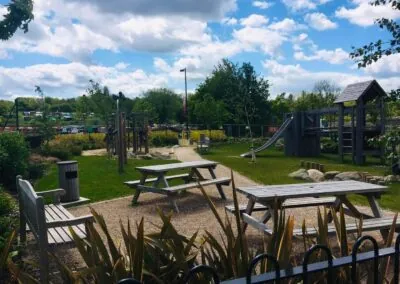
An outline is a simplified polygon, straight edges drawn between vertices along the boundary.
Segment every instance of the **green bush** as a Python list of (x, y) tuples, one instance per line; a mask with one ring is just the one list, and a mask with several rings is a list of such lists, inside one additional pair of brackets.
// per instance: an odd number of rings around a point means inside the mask
[(73, 143), (51, 143), (52, 141), (51, 142), (42, 146), (42, 154), (46, 156), (56, 157), (57, 158), (63, 161), (71, 159), (74, 156), (80, 156), (82, 152), (82, 146), (71, 144)]
[(17, 210), (16, 201), (7, 193), (0, 189), (0, 250), (1, 252), (8, 237), (11, 233), (13, 229), (17, 227), (18, 219), (18, 214)]
[(338, 142), (335, 141), (327, 137), (323, 137), (322, 139), (321, 137), (321, 152), (324, 153), (329, 153), (333, 154), (338, 153)]
[(29, 155), (29, 150), (27, 145), (22, 134), (16, 133), (2, 133), (0, 136), (0, 183), (10, 190), (15, 190), (15, 179), (17, 175), (21, 174), (21, 175), (25, 174), (28, 165), (27, 163)]
[(178, 133), (168, 130), (166, 131), (162, 130), (160, 131), (152, 131), (149, 136), (150, 142), (151, 145), (157, 147), (168, 146), (175, 145), (179, 143), (178, 138)]

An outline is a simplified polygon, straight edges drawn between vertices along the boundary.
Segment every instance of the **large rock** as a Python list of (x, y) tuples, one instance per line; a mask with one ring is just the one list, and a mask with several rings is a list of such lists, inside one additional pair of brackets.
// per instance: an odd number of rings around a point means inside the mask
[(390, 183), (399, 181), (398, 176), (393, 175), (389, 175), (384, 177), (384, 182), (386, 183)]
[(289, 177), (295, 178), (295, 179), (311, 181), (311, 178), (310, 178), (306, 169), (300, 169), (296, 171), (289, 174)]
[(310, 179), (315, 182), (321, 182), (325, 180), (324, 175), (321, 171), (314, 169), (309, 169), (307, 172)]
[(360, 173), (358, 172), (343, 172), (341, 173), (336, 175), (334, 179), (334, 180), (341, 181), (351, 180), (360, 181), (362, 180), (362, 177)]
[(324, 176), (325, 180), (329, 180), (334, 179), (336, 175), (340, 174), (340, 172), (338, 171), (329, 171), (325, 173)]

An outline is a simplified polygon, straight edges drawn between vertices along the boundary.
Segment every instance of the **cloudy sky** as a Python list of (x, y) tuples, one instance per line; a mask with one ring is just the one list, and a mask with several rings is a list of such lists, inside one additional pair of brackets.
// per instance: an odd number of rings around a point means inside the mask
[[(193, 90), (212, 70), (216, 63), (223, 58), (228, 58), (235, 62), (251, 62), (261, 76), (265, 76), (272, 83), (271, 92), (273, 96), (281, 92), (298, 92), (311, 89), (316, 80), (328, 79), (343, 87), (347, 84), (376, 77), (386, 90), (400, 86), (400, 56), (396, 55), (386, 58), (364, 70), (358, 70), (348, 54), (353, 46), (357, 47), (374, 40), (388, 38), (388, 34), (374, 25), (374, 19), (383, 16), (399, 20), (400, 14), (389, 7), (371, 7), (367, 0), (168, 0), (35, 0), (34, 19), (27, 34), (19, 32), (9, 41), (0, 43), (0, 98), (5, 99), (34, 95), (34, 86), (39, 84), (47, 95), (57, 97), (71, 97), (83, 94), (88, 85), (88, 81), (92, 79), (110, 87), (112, 92), (121, 91), (131, 97), (139, 96), (147, 89), (157, 87), (169, 87), (181, 93), (184, 87), (183, 74), (178, 71), (187, 66), (189, 91)], [(5, 8), (0, 5), (0, 14), (5, 14)], [(0, 0), (0, 4), (7, 4), (9, 0)]]

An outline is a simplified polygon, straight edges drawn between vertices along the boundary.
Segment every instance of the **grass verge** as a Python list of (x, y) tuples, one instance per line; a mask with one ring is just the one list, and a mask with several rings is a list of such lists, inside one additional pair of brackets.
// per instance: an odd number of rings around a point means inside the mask
[[(171, 163), (177, 161), (167, 160), (128, 160), (128, 163), (125, 167), (125, 172), (119, 175), (118, 171), (117, 160), (111, 159), (111, 160), (103, 156), (81, 156), (74, 159), (78, 161), (78, 166), (80, 190), (80, 195), (83, 197), (89, 198), (91, 202), (111, 199), (124, 196), (133, 195), (134, 191), (123, 184), (125, 181), (141, 179), (138, 171), (135, 170), (135, 167)], [(52, 165), (47, 174), (35, 183), (35, 188), (37, 191), (41, 191), (58, 188), (58, 178), (57, 165)]]

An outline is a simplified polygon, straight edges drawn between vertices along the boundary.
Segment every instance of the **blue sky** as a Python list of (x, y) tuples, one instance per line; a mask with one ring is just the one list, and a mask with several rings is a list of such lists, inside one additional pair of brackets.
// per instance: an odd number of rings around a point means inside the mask
[[(224, 57), (236, 62), (251, 62), (259, 74), (270, 81), (272, 97), (281, 92), (299, 93), (303, 90), (311, 90), (318, 80), (329, 80), (342, 88), (351, 83), (376, 78), (387, 91), (400, 86), (400, 56), (394, 55), (386, 58), (366, 69), (358, 70), (348, 54), (353, 46), (357, 47), (374, 40), (388, 38), (388, 34), (374, 25), (374, 19), (384, 16), (394, 19), (400, 18), (400, 13), (386, 6), (371, 7), (368, 0), (258, 0), (185, 0), (113, 0), (35, 0), (34, 14), (35, 18), (28, 33), (18, 32), (10, 41), (0, 43), (0, 98), (11, 99), (20, 96), (34, 96), (34, 86), (39, 84), (47, 95), (57, 97), (71, 97), (84, 94), (88, 81), (92, 79), (110, 87), (113, 92), (121, 91), (131, 97), (139, 96), (149, 88), (167, 87), (182, 93), (184, 85), (183, 74), (178, 71), (186, 66), (188, 73), (188, 84), (190, 92), (210, 74), (216, 64)], [(5, 8), (0, 6), (0, 15), (6, 12)], [(0, 0), (0, 4), (5, 5), (9, 0)]]

